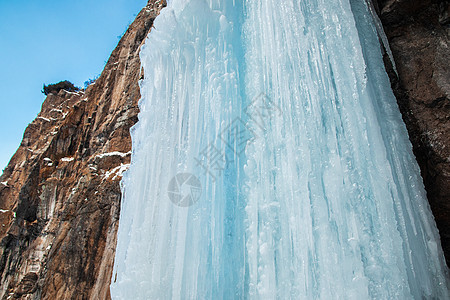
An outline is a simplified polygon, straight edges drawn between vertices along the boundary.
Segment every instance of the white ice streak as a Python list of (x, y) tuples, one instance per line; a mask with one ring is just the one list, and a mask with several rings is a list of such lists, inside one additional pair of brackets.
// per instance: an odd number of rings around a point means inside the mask
[(115, 151), (113, 152), (105, 153), (97, 155), (96, 156), (96, 157), (101, 159), (102, 158), (112, 156), (116, 156), (125, 157), (129, 155), (131, 155), (131, 151), (126, 153)]
[(59, 159), (63, 162), (70, 162), (74, 160), (74, 157), (66, 157)]
[[(114, 168), (113, 169), (106, 172), (105, 171), (104, 179), (107, 179), (113, 175), (114, 175), (112, 178), (113, 181), (119, 178), (120, 177), (122, 177), (124, 172), (127, 171), (130, 165), (131, 164), (121, 164), (121, 165)], [(95, 169), (94, 167), (93, 169)]]

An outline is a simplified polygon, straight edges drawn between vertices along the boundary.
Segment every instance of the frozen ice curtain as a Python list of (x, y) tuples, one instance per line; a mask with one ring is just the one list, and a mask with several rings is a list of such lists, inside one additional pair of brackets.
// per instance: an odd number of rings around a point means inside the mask
[(132, 131), (133, 144), (132, 163), (123, 180), (123, 193), (115, 265), (111, 288), (112, 299), (449, 299), (447, 272), (435, 223), (428, 205), (420, 173), (383, 64), (376, 26), (365, 0), (233, 0), (172, 0), (157, 19), (140, 54), (146, 77), (142, 80), (139, 121)]

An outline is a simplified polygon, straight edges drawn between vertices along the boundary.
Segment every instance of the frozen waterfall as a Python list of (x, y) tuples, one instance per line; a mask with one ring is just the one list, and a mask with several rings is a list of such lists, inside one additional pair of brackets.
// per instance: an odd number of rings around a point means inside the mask
[(383, 64), (376, 26), (365, 0), (172, 0), (157, 18), (141, 52), (145, 78), (140, 83), (141, 93), (139, 121), (132, 129), (133, 147), (131, 167), (122, 180), (123, 196), (111, 293), (113, 299), (449, 299), (448, 276), (435, 223), (429, 207), (417, 164)]

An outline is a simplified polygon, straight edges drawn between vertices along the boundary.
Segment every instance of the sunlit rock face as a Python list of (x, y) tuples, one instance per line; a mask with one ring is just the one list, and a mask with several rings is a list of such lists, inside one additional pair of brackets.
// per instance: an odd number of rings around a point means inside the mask
[(119, 184), (123, 174), (130, 162), (131, 141), (129, 129), (137, 121), (140, 71), (139, 50), (164, 2), (151, 0), (127, 31), (112, 54), (100, 77), (84, 91), (72, 93), (61, 90), (58, 94), (50, 94), (44, 102), (38, 116), (26, 129), (22, 143), (0, 179), (0, 256), (0, 299), (109, 299), (109, 283), (111, 278), (121, 195)]

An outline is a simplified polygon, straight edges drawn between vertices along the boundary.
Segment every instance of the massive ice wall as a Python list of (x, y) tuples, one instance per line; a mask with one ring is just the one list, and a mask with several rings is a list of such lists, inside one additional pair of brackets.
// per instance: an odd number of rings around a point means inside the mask
[(111, 292), (114, 299), (276, 299), (302, 298), (307, 299), (363, 299), (448, 298), (447, 273), (436, 228), (428, 205), (417, 165), (383, 65), (380, 48), (372, 18), (363, 0), (293, 1), (258, 0), (238, 1), (172, 0), (157, 19), (140, 55), (146, 78), (142, 81), (139, 122), (132, 130), (133, 144), (132, 164), (123, 181), (123, 198), (114, 275)]

